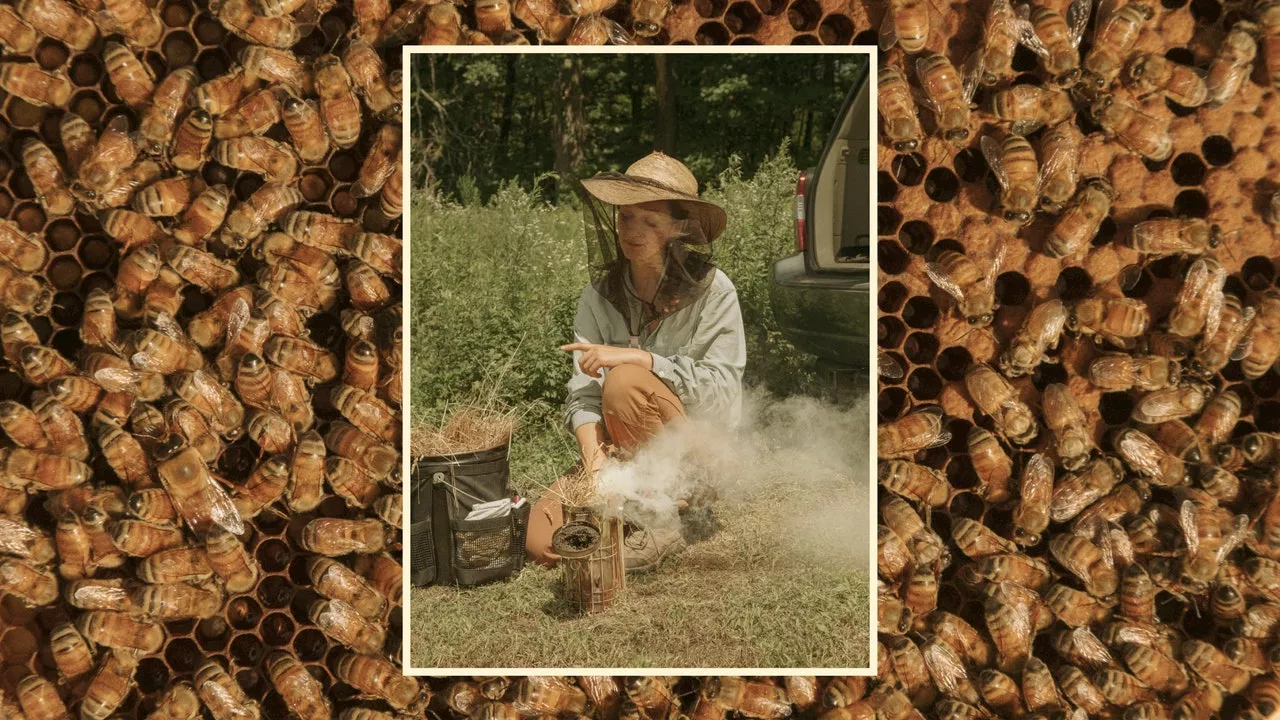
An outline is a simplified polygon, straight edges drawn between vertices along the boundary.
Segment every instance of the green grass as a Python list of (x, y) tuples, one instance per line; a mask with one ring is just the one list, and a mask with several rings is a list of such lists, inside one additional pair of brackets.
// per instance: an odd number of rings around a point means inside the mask
[[(515, 580), (475, 589), (431, 588), (413, 590), (411, 601), (412, 657), (414, 667), (866, 667), (869, 642), (867, 560), (815, 551), (816, 542), (780, 544), (779, 537), (828, 538), (833, 526), (852, 522), (825, 512), (830, 496), (870, 482), (863, 474), (842, 477), (817, 494), (802, 462), (779, 456), (771, 476), (753, 484), (749, 493), (716, 507), (726, 526), (719, 535), (686, 551), (655, 575), (634, 580), (616, 608), (598, 617), (570, 618), (557, 593), (560, 571), (529, 567)], [(578, 297), (587, 282), (581, 218), (573, 207), (545, 205), (526, 189), (508, 185), (485, 205), (462, 205), (417, 193), (411, 199), (411, 418), (414, 423), (437, 422), (449, 405), (491, 395), (519, 410), (525, 419), (511, 446), (512, 485), (534, 499), (576, 460), (576, 445), (562, 425), (561, 411), (571, 362), (557, 347), (570, 340)], [(744, 380), (756, 397), (777, 399), (825, 393), (810, 358), (794, 350), (781, 336), (769, 306), (770, 265), (793, 251), (793, 194), (797, 172), (784, 148), (747, 179), (736, 161), (703, 195), (725, 207), (730, 222), (716, 245), (716, 261), (737, 287), (747, 335), (748, 364)], [(816, 500), (812, 509), (825, 519), (819, 528), (796, 527), (797, 494)], [(865, 468), (866, 446), (858, 455), (846, 438), (817, 434), (828, 445), (855, 453), (841, 467)], [(857, 524), (857, 547), (868, 553), (867, 517)], [(865, 420), (851, 434), (866, 438)], [(798, 423), (798, 434), (812, 432), (807, 422)]]

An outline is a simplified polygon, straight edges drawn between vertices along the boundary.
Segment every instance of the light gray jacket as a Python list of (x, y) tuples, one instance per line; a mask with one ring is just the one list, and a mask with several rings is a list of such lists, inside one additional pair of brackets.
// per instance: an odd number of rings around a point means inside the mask
[[(726, 275), (717, 267), (710, 287), (693, 303), (664, 318), (652, 333), (644, 333), (638, 339), (638, 346), (653, 355), (653, 371), (680, 399), (691, 416), (714, 417), (732, 427), (741, 419), (742, 377), (746, 362), (745, 334), (735, 287)], [(631, 338), (625, 318), (590, 284), (582, 293), (574, 325), (575, 342), (629, 347)], [(603, 378), (592, 378), (581, 371), (577, 362), (581, 353), (574, 352), (574, 374), (569, 383), (564, 422), (571, 432), (588, 422), (602, 422), (601, 393)]]

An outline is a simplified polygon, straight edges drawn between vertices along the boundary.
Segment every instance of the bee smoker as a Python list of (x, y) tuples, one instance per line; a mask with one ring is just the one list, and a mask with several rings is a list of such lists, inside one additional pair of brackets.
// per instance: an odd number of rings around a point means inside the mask
[(586, 614), (603, 611), (612, 605), (625, 586), (625, 571), (623, 537), (623, 520), (620, 515), (602, 507), (587, 507), (563, 505), (565, 524), (554, 533), (552, 539), (552, 550), (561, 557), (566, 596), (579, 613)]

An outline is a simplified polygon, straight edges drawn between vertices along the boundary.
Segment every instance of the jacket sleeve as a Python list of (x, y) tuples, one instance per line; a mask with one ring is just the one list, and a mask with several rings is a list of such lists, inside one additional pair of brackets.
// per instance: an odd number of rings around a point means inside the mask
[(735, 289), (731, 286), (709, 298), (701, 314), (691, 341), (672, 356), (653, 355), (653, 372), (670, 386), (687, 408), (705, 414), (731, 412), (740, 399), (742, 378), (746, 363), (745, 336), (742, 317)]
[[(601, 395), (602, 387), (599, 380), (582, 372), (577, 362), (581, 355), (581, 351), (573, 351), (572, 356), (572, 364), (573, 374), (566, 386), (568, 390), (565, 407), (565, 424), (569, 431), (574, 434), (579, 426), (592, 422), (603, 423)], [(579, 343), (604, 344), (604, 336), (593, 307), (592, 297), (595, 291), (589, 285), (582, 293), (574, 323), (574, 342)]]

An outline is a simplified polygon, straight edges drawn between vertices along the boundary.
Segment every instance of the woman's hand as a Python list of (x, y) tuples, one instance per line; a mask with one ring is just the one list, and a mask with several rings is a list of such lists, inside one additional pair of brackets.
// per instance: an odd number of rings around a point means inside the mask
[(578, 362), (582, 372), (592, 377), (600, 377), (600, 368), (612, 368), (619, 365), (632, 364), (651, 370), (653, 357), (649, 352), (636, 348), (621, 348), (612, 346), (586, 343), (573, 343), (559, 347), (561, 351), (571, 352), (578, 351), (583, 352)]

